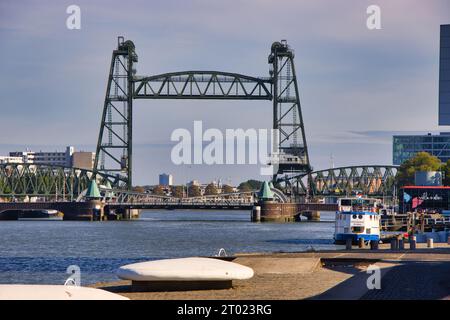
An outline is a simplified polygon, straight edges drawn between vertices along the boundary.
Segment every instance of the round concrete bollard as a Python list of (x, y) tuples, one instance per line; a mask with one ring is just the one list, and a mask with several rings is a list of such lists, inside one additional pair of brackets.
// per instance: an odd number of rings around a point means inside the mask
[(391, 250), (397, 250), (398, 248), (398, 242), (396, 238), (392, 238), (394, 239), (391, 239), (390, 246), (391, 244)]
[(410, 245), (410, 250), (415, 250), (416, 248), (416, 236), (412, 236), (409, 241)]
[(365, 246), (365, 242), (363, 238), (359, 238), (358, 241), (358, 247), (360, 248), (364, 248)]
[(434, 243), (433, 238), (428, 238), (427, 241), (427, 246), (428, 248), (432, 248), (434, 247)]
[(346, 239), (346, 250), (352, 250), (352, 239)]
[(379, 242), (376, 240), (371, 240), (370, 243), (370, 249), (373, 250), (378, 250), (379, 246)]

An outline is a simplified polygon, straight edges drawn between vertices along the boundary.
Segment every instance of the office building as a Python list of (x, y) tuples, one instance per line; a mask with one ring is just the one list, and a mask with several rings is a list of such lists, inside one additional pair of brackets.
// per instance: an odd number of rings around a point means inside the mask
[(35, 152), (30, 150), (24, 151), (18, 151), (10, 152), (8, 156), (0, 156), (0, 164), (13, 163), (39, 164), (69, 167), (73, 167), (92, 170), (95, 159), (95, 153), (91, 152), (75, 151), (74, 146), (68, 146), (65, 151), (52, 151), (54, 152), (43, 151)]
[(20, 163), (22, 163), (22, 157), (3, 156), (0, 156), (0, 164)]
[(431, 133), (424, 135), (397, 135), (393, 136), (393, 165), (400, 165), (406, 160), (412, 157), (417, 153), (422, 151), (427, 152), (439, 158), (443, 163), (450, 159), (450, 133), (444, 132), (437, 135), (432, 135)]
[(164, 186), (172, 186), (173, 184), (173, 176), (170, 174), (163, 173), (159, 175), (159, 185)]
[(64, 152), (60, 152), (56, 151), (52, 152), (42, 152), (44, 151), (35, 152), (27, 150), (28, 151), (19, 151), (11, 152), (8, 154), (12, 157), (22, 157), (22, 162), (25, 163), (42, 164), (62, 166), (70, 167), (72, 164), (72, 155), (74, 151), (74, 146), (68, 146)]
[(439, 71), (439, 125), (450, 125), (450, 24), (445, 25), (440, 25), (440, 38)]

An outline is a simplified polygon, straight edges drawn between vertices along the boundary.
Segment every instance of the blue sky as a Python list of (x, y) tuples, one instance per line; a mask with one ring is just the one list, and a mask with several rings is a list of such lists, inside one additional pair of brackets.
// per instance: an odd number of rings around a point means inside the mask
[[(392, 164), (391, 132), (449, 131), (447, 127), (437, 127), (439, 24), (450, 23), (450, 2), (446, 0), (365, 1), (361, 0), (331, 1), (278, 1), (258, 0), (236, 1), (31, 1), (0, 1), (0, 36), (1, 44), (0, 75), (1, 117), (0, 154), (5, 154), (12, 149), (62, 149), (66, 145), (74, 145), (77, 149), (94, 150), (98, 132), (111, 54), (119, 34), (134, 41), (139, 59), (137, 70), (138, 75), (149, 75), (172, 71), (199, 69), (228, 71), (257, 76), (268, 76), (267, 56), (273, 41), (286, 39), (296, 53), (295, 60), (311, 161), (316, 170), (330, 167), (332, 153), (335, 166), (362, 164)], [(134, 111), (134, 181), (139, 184), (156, 183), (158, 172), (172, 172), (177, 183), (196, 177), (205, 182), (218, 178), (235, 183), (248, 178), (258, 178), (259, 167), (242, 165), (190, 166), (173, 166), (170, 161), (170, 133), (177, 128), (192, 129), (194, 120), (203, 120), (205, 128), (271, 128), (271, 102), (165, 101), (136, 101)], [(81, 30), (67, 30), (66, 25), (66, 7), (74, 3), (81, 7)], [(368, 30), (366, 26), (366, 7), (375, 3), (381, 7), (381, 30)]]

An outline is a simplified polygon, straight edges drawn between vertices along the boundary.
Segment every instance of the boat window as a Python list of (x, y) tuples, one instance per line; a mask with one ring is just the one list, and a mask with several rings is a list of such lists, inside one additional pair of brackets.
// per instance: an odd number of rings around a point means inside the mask
[(351, 199), (341, 199), (341, 206), (351, 206), (352, 204), (352, 203)]
[(358, 226), (354, 226), (356, 227), (352, 227), (352, 233), (362, 233), (364, 231), (364, 227)]
[(369, 228), (366, 229), (366, 234), (371, 234), (371, 229)]

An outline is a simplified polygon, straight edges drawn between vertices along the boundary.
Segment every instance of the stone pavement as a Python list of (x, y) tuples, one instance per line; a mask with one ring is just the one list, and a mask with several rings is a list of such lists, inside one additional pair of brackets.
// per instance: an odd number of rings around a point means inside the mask
[[(252, 279), (243, 281), (233, 281), (233, 289), (223, 290), (177, 291), (173, 292), (130, 292), (130, 282), (120, 281), (113, 283), (99, 283), (94, 286), (118, 293), (133, 299), (248, 299), (252, 300), (265, 299), (444, 299), (450, 297), (450, 245), (444, 244), (438, 248), (428, 249), (422, 246), (416, 250), (390, 251), (385, 245), (376, 251), (365, 249), (354, 249), (350, 251), (341, 250), (337, 251), (319, 251), (288, 253), (267, 253), (237, 254), (234, 261), (255, 268), (255, 275)], [(368, 290), (366, 283), (369, 275), (366, 271), (367, 265), (376, 264), (382, 269), (381, 290)]]
[(380, 300), (403, 299), (411, 300), (428, 299), (434, 300), (441, 299), (450, 299), (450, 262), (442, 261), (436, 262), (404, 262), (392, 268), (381, 280), (381, 289), (377, 290), (368, 290), (360, 299)]

